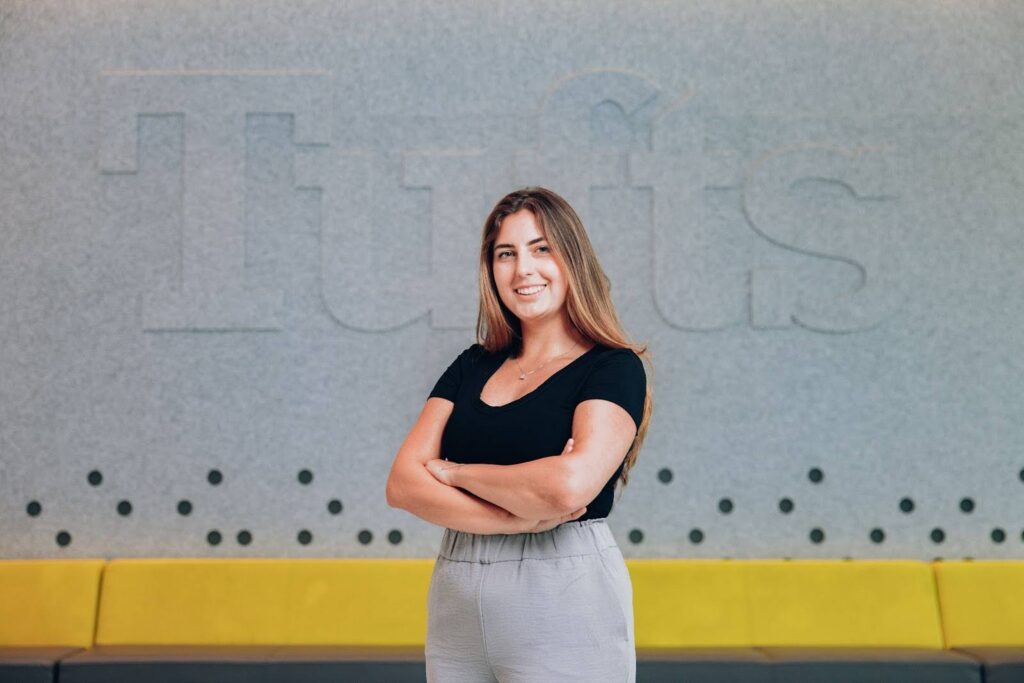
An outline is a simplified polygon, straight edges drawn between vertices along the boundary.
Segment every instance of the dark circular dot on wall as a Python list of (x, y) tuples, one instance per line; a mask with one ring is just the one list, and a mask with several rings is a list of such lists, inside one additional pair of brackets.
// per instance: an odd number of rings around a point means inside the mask
[(1019, 478), (1022, 480), (1020, 481), (1024, 481), (1024, 468), (1022, 468), (1019, 473)]
[(210, 545), (215, 546), (221, 544), (222, 537), (219, 531), (215, 530), (211, 530), (207, 535), (207, 540)]
[(37, 501), (33, 500), (34, 501), (30, 501), (26, 507), (26, 511), (29, 516), (35, 517), (40, 515), (42, 510), (41, 504)]
[(299, 482), (305, 485), (310, 483), (313, 479), (313, 474), (309, 469), (300, 470), (297, 477)]
[(333, 515), (337, 515), (342, 511), (343, 507), (341, 501), (336, 499), (332, 499), (327, 506), (328, 511)]
[(998, 543), (1002, 543), (1006, 540), (1006, 535), (1004, 530), (1000, 528), (994, 528), (991, 532), (991, 538), (993, 542)]
[(249, 531), (245, 530), (241, 530), (237, 535), (237, 542), (241, 545), (249, 545), (252, 540), (252, 535)]
[(373, 534), (368, 530), (361, 530), (357, 536), (358, 539), (361, 544), (366, 545), (372, 542)]
[(309, 531), (304, 529), (299, 532), (297, 537), (300, 544), (305, 545), (309, 545), (312, 541), (312, 533)]
[(217, 485), (221, 483), (223, 479), (222, 473), (217, 469), (211, 469), (208, 473), (207, 478), (208, 482), (212, 485)]
[(89, 484), (93, 486), (97, 486), (101, 484), (103, 478), (101, 472), (97, 470), (93, 470), (88, 473), (87, 479)]
[(822, 529), (818, 528), (813, 528), (809, 535), (811, 541), (817, 544), (823, 542), (825, 535)]
[(787, 514), (791, 512), (794, 508), (794, 503), (789, 497), (785, 497), (780, 500), (778, 505), (780, 512)]
[(388, 539), (391, 544), (396, 545), (401, 543), (403, 536), (400, 530), (394, 529), (388, 533)]
[(824, 476), (823, 471), (819, 468), (815, 467), (808, 470), (808, 477), (811, 482), (815, 483), (819, 483), (823, 480)]
[(629, 531), (628, 538), (633, 544), (637, 544), (642, 543), (644, 536), (643, 532), (639, 529), (635, 528)]
[(667, 468), (663, 468), (658, 471), (658, 477), (659, 481), (663, 483), (668, 483), (672, 481), (673, 475), (671, 469)]
[(730, 513), (733, 509), (733, 505), (732, 501), (728, 498), (723, 498), (719, 500), (718, 505), (719, 510), (723, 513), (726, 514)]
[(192, 511), (193, 506), (190, 501), (182, 499), (184, 500), (179, 501), (177, 505), (177, 510), (180, 515), (185, 516), (189, 515)]
[(945, 532), (940, 528), (934, 528), (930, 533), (930, 537), (933, 542), (938, 544), (943, 542), (945, 538)]
[(909, 513), (913, 511), (915, 507), (915, 505), (912, 499), (908, 497), (905, 497), (900, 500), (899, 505), (900, 510), (905, 513)]
[(965, 513), (969, 513), (973, 511), (975, 506), (973, 499), (967, 497), (963, 497), (960, 501), (959, 505), (961, 510)]
[(130, 502), (126, 500), (121, 500), (117, 505), (117, 512), (123, 516), (127, 516), (131, 514), (132, 510), (132, 506)]
[(870, 538), (874, 543), (879, 544), (883, 542), (885, 538), (885, 532), (880, 528), (873, 528), (870, 533)]
[(71, 542), (71, 534), (63, 530), (58, 532), (56, 536), (56, 541), (58, 545), (63, 547), (69, 545)]
[(695, 528), (689, 532), (689, 540), (694, 544), (698, 544), (702, 542), (704, 536), (703, 532), (699, 529)]

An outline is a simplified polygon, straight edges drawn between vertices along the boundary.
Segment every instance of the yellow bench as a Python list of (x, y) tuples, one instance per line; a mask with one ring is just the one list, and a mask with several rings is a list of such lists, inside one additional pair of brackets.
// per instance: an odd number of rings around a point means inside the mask
[(53, 680), (54, 663), (64, 657), (93, 645), (101, 576), (106, 562), (102, 560), (0, 560), (0, 681), (17, 681)]
[[(432, 559), (155, 559), (0, 561), (0, 680), (16, 648), (64, 647), (50, 653), (60, 665), (62, 683), (147, 676), (152, 681), (161, 667), (232, 666), (266, 679), (301, 680), (302, 667), (368, 680), (423, 680), (423, 645), (426, 633), (426, 596), (433, 564)], [(796, 678), (863, 680), (981, 681), (981, 664), (1010, 675), (1024, 658), (1024, 562), (923, 562), (904, 560), (711, 560), (627, 559), (633, 585), (640, 680), (719, 680), (725, 673), (754, 682), (789, 672)]]
[(332, 644), (417, 646), (422, 649), (426, 628), (425, 605), (434, 560), (420, 559), (126, 559), (110, 561), (106, 569), (96, 640), (97, 645), (166, 644), (251, 645)]
[(984, 665), (987, 683), (1015, 683), (1024, 680), (1024, 561), (973, 560), (934, 563), (934, 568), (946, 646), (973, 656)]

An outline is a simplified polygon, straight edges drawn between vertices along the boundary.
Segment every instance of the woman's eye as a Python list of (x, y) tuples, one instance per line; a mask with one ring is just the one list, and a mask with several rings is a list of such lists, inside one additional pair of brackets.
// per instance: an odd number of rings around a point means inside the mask
[[(495, 258), (501, 258), (507, 254), (512, 254), (511, 251), (506, 250), (495, 253)], [(540, 246), (537, 250), (545, 250), (546, 252), (550, 252), (550, 248), (547, 246)]]

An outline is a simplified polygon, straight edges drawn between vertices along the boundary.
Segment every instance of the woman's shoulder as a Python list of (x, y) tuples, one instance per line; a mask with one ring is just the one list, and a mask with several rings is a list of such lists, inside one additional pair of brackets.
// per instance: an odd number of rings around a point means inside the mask
[(481, 362), (494, 356), (495, 354), (488, 352), (482, 344), (478, 343), (473, 343), (462, 351), (459, 355), (458, 360), (464, 363), (469, 367), (473, 367)]
[(597, 344), (594, 349), (594, 359), (590, 365), (592, 373), (598, 370), (605, 373), (612, 372), (632, 375), (647, 376), (642, 357), (631, 348), (627, 347), (616, 347)]
[(597, 359), (608, 359), (612, 358), (619, 359), (635, 359), (639, 361), (640, 357), (632, 348), (611, 346), (595, 343), (593, 350)]

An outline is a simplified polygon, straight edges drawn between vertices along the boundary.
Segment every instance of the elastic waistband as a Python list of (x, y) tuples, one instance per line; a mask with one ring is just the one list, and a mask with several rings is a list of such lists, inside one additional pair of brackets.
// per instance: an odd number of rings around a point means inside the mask
[(445, 528), (438, 556), (457, 561), (488, 563), (528, 559), (540, 559), (594, 554), (618, 545), (604, 517), (586, 520), (567, 522), (547, 531), (532, 533), (506, 534), (477, 534)]

